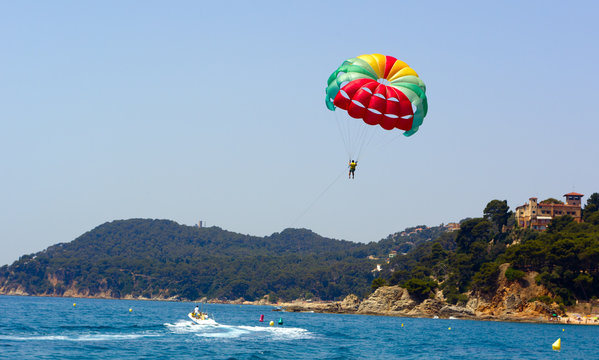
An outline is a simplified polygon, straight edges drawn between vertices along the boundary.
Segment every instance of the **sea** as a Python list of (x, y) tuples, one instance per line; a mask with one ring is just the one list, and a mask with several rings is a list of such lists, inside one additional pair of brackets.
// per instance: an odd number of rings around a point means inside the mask
[[(5, 359), (599, 359), (599, 327), (579, 325), (514, 323), (447, 319), (431, 319), (274, 311), (273, 306), (197, 304), (214, 319), (210, 324), (196, 325), (186, 316), (197, 305), (191, 302), (182, 302), (0, 296), (0, 358)], [(561, 351), (552, 350), (551, 344), (561, 338)], [(264, 323), (258, 320), (264, 314)]]

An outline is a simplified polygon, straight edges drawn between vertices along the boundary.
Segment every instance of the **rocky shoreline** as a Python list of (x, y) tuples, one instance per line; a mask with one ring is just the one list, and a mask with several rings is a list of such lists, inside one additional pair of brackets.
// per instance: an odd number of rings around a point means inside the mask
[[(460, 306), (450, 304), (445, 301), (442, 291), (437, 291), (433, 297), (420, 302), (415, 301), (405, 288), (397, 286), (382, 286), (361, 301), (356, 295), (348, 295), (343, 301), (297, 301), (273, 304), (266, 297), (257, 301), (247, 301), (240, 299), (232, 301), (214, 300), (203, 298), (192, 302), (257, 305), (272, 305), (277, 310), (292, 312), (308, 312), (350, 314), (429, 318), (446, 318), (500, 321), (599, 325), (599, 300), (564, 308), (555, 303), (547, 304), (538, 300), (541, 297), (549, 298), (550, 293), (541, 285), (536, 284), (534, 272), (527, 273), (522, 280), (509, 282), (505, 277), (505, 271), (510, 264), (502, 264), (500, 268), (497, 290), (492, 294), (485, 295), (469, 293), (467, 303)], [(110, 292), (91, 295), (87, 293), (80, 293), (74, 287), (64, 292), (61, 297), (162, 301), (182, 301), (177, 297), (154, 297), (150, 298), (130, 296), (116, 297)], [(8, 289), (0, 288), (0, 294), (30, 296), (24, 289)], [(57, 296), (52, 294), (42, 294), (37, 296)]]
[[(264, 305), (273, 306), (273, 311), (342, 314), (407, 317), (416, 318), (463, 319), (486, 321), (495, 321), (541, 323), (580, 324), (585, 325), (599, 325), (596, 315), (573, 309), (572, 311), (562, 312), (560, 316), (555, 317), (547, 314), (547, 305), (537, 302), (528, 307), (537, 311), (509, 312), (497, 315), (493, 315), (474, 310), (467, 306), (450, 305), (434, 299), (428, 299), (418, 305), (412, 300), (406, 298), (406, 290), (399, 287), (383, 287), (366, 299), (360, 302), (356, 295), (349, 295), (342, 301), (311, 301), (299, 300), (274, 304), (265, 300), (253, 301), (245, 301), (241, 299), (231, 301), (214, 299), (207, 300), (187, 301), (191, 303), (203, 302), (215, 304)], [(123, 300), (162, 301), (182, 302), (177, 297), (165, 298), (160, 297), (154, 298), (135, 297), (129, 296), (121, 298), (106, 296), (90, 296), (78, 294), (72, 294), (59, 297)], [(7, 296), (25, 296), (58, 297), (54, 295), (32, 295), (20, 292), (0, 293)], [(399, 294), (399, 302), (389, 302), (388, 299), (395, 297)], [(392, 297), (388, 297), (389, 293), (395, 293)]]
[[(555, 316), (548, 309), (547, 305), (536, 301), (529, 304), (526, 310), (521, 312), (508, 311), (495, 315), (479, 311), (468, 306), (451, 305), (434, 299), (429, 299), (417, 305), (406, 299), (393, 303), (378, 300), (388, 294), (375, 294), (361, 302), (352, 294), (342, 301), (334, 302), (319, 302), (297, 301), (279, 304), (276, 311), (297, 312), (303, 312), (389, 316), (420, 318), (461, 319), (488, 321), (495, 321), (541, 323), (581, 324), (586, 325), (599, 325), (596, 315), (571, 312), (560, 312), (561, 315)], [(396, 292), (401, 294), (400, 299), (405, 296), (405, 289), (393, 287), (393, 289), (386, 288), (384, 292)]]
[(354, 295), (347, 296), (343, 301), (333, 302), (315, 302), (297, 301), (280, 305), (285, 311), (298, 312), (313, 312), (374, 315), (428, 318), (446, 318), (497, 321), (599, 325), (599, 302), (582, 303), (566, 308), (560, 307), (557, 303), (547, 304), (538, 300), (540, 296), (547, 296), (551, 294), (541, 285), (536, 284), (535, 280), (536, 272), (527, 273), (525, 277), (519, 281), (509, 282), (505, 277), (505, 271), (510, 264), (502, 264), (498, 280), (499, 285), (495, 293), (491, 295), (485, 295), (470, 293), (468, 302), (461, 306), (449, 304), (445, 301), (442, 291), (438, 291), (433, 298), (418, 302), (413, 299), (405, 288), (397, 286), (382, 286), (369, 296), (361, 301)]

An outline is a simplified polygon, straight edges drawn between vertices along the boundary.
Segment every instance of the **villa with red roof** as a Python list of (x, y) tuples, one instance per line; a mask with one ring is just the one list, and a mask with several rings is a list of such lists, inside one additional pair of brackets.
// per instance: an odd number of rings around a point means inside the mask
[(585, 195), (574, 192), (563, 195), (566, 199), (565, 204), (561, 203), (538, 203), (536, 197), (531, 197), (528, 203), (517, 207), (515, 212), (516, 222), (520, 227), (529, 228), (537, 230), (545, 230), (550, 222), (555, 217), (567, 215), (572, 216), (577, 223), (582, 221), (581, 215), (582, 211), (581, 206), (581, 198)]

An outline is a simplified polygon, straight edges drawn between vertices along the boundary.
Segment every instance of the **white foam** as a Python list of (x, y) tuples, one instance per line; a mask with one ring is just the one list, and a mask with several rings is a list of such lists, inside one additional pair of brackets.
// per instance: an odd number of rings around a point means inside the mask
[(218, 328), (208, 329), (204, 331), (194, 334), (199, 337), (210, 338), (242, 338), (246, 336), (253, 338), (257, 337), (268, 338), (275, 340), (292, 340), (313, 338), (313, 335), (307, 330), (302, 328), (284, 327), (249, 326), (238, 326), (222, 325)]
[(249, 331), (244, 330), (240, 327), (232, 326), (227, 326), (225, 325), (211, 331), (208, 329), (194, 335), (207, 338), (238, 338), (245, 334), (249, 334)]
[(103, 341), (126, 340), (136, 339), (146, 337), (150, 337), (161, 336), (157, 334), (86, 334), (84, 335), (76, 335), (72, 336), (60, 335), (51, 335), (29, 336), (0, 336), (0, 340), (25, 341), (45, 341), (43, 340), (50, 341)]
[(198, 324), (192, 321), (184, 320), (179, 320), (175, 323), (164, 323), (168, 330), (174, 333), (179, 334), (193, 333), (196, 336), (204, 338), (226, 338), (231, 339), (249, 337), (253, 338), (257, 337), (270, 338), (277, 340), (284, 340), (307, 339), (315, 337), (307, 330), (302, 328), (277, 326), (254, 326), (238, 325), (240, 326), (220, 324), (215, 322)]
[(212, 320), (209, 322), (205, 320), (207, 322), (200, 325), (192, 321), (184, 320), (178, 320), (175, 324), (165, 323), (164, 324), (169, 330), (175, 333), (192, 333), (204, 331), (207, 329), (213, 328), (220, 325)]
[(238, 328), (245, 329), (255, 332), (262, 332), (279, 340), (283, 340), (288, 339), (292, 340), (299, 339), (306, 339), (313, 338), (313, 334), (306, 329), (293, 327), (281, 327), (283, 326), (275, 327), (246, 326), (241, 326)]
[(213, 326), (218, 325), (218, 323), (212, 319), (208, 319), (206, 320), (194, 321), (192, 320), (195, 324), (200, 326), (204, 326), (208, 325), (209, 326)]

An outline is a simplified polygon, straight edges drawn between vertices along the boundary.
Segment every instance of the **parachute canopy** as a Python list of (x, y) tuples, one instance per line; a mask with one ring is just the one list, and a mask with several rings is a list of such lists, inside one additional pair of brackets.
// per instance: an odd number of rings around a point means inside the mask
[(333, 111), (338, 107), (346, 111), (351, 117), (362, 120), (369, 125), (378, 125), (387, 130), (398, 129), (405, 130), (404, 135), (410, 136), (417, 132), (427, 112), (427, 99), (425, 94), (426, 88), (424, 83), (419, 77), (417, 73), (404, 62), (393, 57), (379, 54), (372, 54), (360, 56), (344, 61), (339, 68), (332, 73), (327, 82), (326, 95), (326, 107)]

